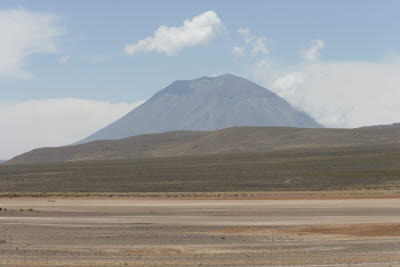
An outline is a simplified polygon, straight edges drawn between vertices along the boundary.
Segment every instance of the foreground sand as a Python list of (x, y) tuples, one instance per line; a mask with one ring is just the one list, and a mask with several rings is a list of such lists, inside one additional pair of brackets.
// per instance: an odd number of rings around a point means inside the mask
[(400, 266), (400, 198), (342, 199), (338, 198), (324, 199), (271, 199), (179, 200), (112, 198), (51, 198), (0, 198), (0, 227), (0, 266), (222, 266), (264, 266), (268, 265), (315, 266), (325, 265), (342, 266)]

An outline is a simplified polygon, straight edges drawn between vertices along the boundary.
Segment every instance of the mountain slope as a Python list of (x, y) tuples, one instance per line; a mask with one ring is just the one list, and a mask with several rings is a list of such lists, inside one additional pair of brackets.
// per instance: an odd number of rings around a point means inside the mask
[(78, 145), (55, 148), (43, 148), (34, 150), (16, 157), (4, 164), (17, 164), (74, 161), (121, 159), (129, 159), (155, 157), (185, 156), (247, 152), (266, 152), (273, 151), (315, 149), (324, 148), (369, 147), (391, 145), (400, 145), (400, 128), (387, 128), (341, 129), (323, 129), (276, 127), (237, 127), (214, 131), (182, 131), (141, 135), (117, 140), (95, 141), (89, 143)]
[(322, 127), (308, 115), (292, 107), (289, 103), (272, 92), (248, 80), (228, 74), (217, 77), (204, 77), (196, 80), (176, 81), (156, 94), (145, 103), (120, 119), (90, 136), (77, 143), (84, 143), (96, 140), (104, 140), (117, 139), (136, 135), (181, 130), (194, 130), (207, 131), (239, 126), (279, 126), (313, 128)]

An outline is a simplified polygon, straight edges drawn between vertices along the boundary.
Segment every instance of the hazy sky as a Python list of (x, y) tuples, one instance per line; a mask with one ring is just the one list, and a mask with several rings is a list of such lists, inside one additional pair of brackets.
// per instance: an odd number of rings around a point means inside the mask
[(7, 159), (17, 154), (37, 147), (61, 145), (71, 143), (88, 135), (118, 118), (175, 80), (232, 73), (253, 80), (284, 97), (294, 105), (307, 112), (327, 127), (356, 127), (375, 124), (386, 124), (400, 121), (400, 1), (217, 1), (39, 1), (14, 1), (1, 0), (0, 5), (0, 159)]

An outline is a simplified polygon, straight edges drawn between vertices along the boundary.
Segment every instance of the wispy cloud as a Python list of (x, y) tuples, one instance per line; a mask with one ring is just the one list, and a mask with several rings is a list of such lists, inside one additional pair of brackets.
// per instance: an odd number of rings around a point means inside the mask
[(254, 54), (258, 54), (258, 53), (266, 55), (269, 54), (269, 51), (265, 43), (266, 43), (266, 38), (264, 37), (257, 37), (259, 38), (255, 38), (255, 39), (252, 43), (252, 47), (251, 52)]
[(232, 54), (236, 56), (243, 56), (245, 51), (243, 50), (245, 50), (244, 47), (238, 46), (234, 46), (232, 49)]
[(67, 56), (69, 55), (65, 56), (64, 56), (59, 59), (60, 64), (61, 63), (64, 63), (70, 60), (71, 56)]
[(325, 47), (325, 45), (323, 41), (319, 39), (315, 39), (311, 40), (311, 47), (308, 49), (300, 51), (300, 55), (306, 60), (315, 60), (319, 58), (320, 54), (320, 52), (319, 51)]
[(253, 55), (253, 56), (262, 55), (268, 55), (269, 51), (266, 44), (268, 38), (264, 37), (259, 37), (253, 34), (249, 28), (245, 27), (241, 27), (236, 31), (243, 37), (245, 44), (242, 46), (233, 46), (232, 51), (233, 55), (238, 56), (245, 56), (249, 53)]
[(0, 10), (0, 77), (24, 79), (33, 78), (33, 75), (23, 68), (26, 58), (34, 54), (53, 53), (58, 51), (57, 38), (63, 34), (63, 30), (57, 24), (59, 18), (55, 15), (40, 13), (33, 13), (20, 8), (16, 9)]
[(248, 27), (241, 27), (236, 31), (239, 33), (245, 38), (245, 42), (248, 43), (249, 43), (255, 39), (255, 36), (253, 35)]
[(213, 39), (220, 31), (222, 24), (222, 22), (214, 11), (208, 11), (197, 16), (190, 20), (185, 20), (183, 25), (178, 27), (171, 27), (163, 25), (156, 30), (153, 36), (144, 39), (132, 44), (125, 46), (125, 52), (130, 55), (137, 53), (159, 52), (164, 53), (170, 56), (175, 54), (185, 47), (189, 47), (207, 43)]

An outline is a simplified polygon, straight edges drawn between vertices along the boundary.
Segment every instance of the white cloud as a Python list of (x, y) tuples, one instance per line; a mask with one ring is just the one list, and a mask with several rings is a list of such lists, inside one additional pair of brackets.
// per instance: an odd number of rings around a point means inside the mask
[(304, 83), (304, 76), (302, 72), (291, 72), (293, 73), (289, 73), (277, 78), (272, 85), (272, 89), (273, 88), (277, 91), (278, 91), (280, 96), (285, 98), (289, 98), (293, 95), (294, 95), (296, 91), (298, 86)]
[(239, 27), (241, 28), (237, 28), (239, 29), (236, 31), (244, 36), (250, 36), (251, 34), (251, 32), (249, 28), (247, 27)]
[(234, 46), (233, 49), (233, 54), (242, 56), (246, 54), (245, 53), (246, 48), (250, 50), (253, 55), (261, 54), (264, 55), (268, 55), (269, 51), (267, 47), (266, 42), (267, 41), (266, 37), (258, 37), (253, 34), (252, 33), (250, 29), (246, 27), (242, 27), (237, 30), (237, 31), (240, 35), (241, 34), (244, 39), (246, 45), (245, 46), (247, 47)]
[(128, 103), (123, 102), (117, 103), (69, 98), (63, 99), (31, 100), (20, 102), (8, 102), (0, 101), (0, 123), (1, 127), (0, 136), (0, 159), (8, 159), (21, 153), (26, 152), (35, 148), (47, 146), (57, 146), (70, 144), (84, 138), (119, 118), (144, 102)]
[(265, 55), (269, 54), (269, 52), (266, 46), (265, 41), (266, 43), (266, 38), (262, 37), (259, 37), (255, 39), (252, 44), (252, 50), (251, 50), (253, 54), (256, 54), (260, 53)]
[(243, 56), (244, 54), (244, 48), (239, 46), (234, 46), (232, 49), (232, 54), (236, 56)]
[(27, 57), (34, 54), (51, 53), (57, 52), (58, 48), (56, 39), (63, 34), (62, 29), (56, 25), (58, 17), (53, 15), (38, 13), (32, 13), (22, 9), (11, 9), (7, 10), (0, 10), (0, 77), (28, 79), (34, 76), (22, 68)]
[(246, 44), (247, 43), (250, 43), (255, 38), (251, 32), (249, 28), (245, 27), (242, 27), (238, 29), (237, 32), (241, 34), (245, 39)]
[(268, 88), (286, 99), (295, 106), (303, 110), (314, 117), (320, 123), (328, 127), (350, 128), (369, 125), (388, 124), (400, 121), (400, 59), (389, 61), (372, 62), (356, 61), (305, 61), (297, 65), (284, 69), (276, 69), (265, 62), (261, 62), (255, 65), (253, 73), (256, 78)]
[(325, 45), (323, 41), (319, 39), (315, 39), (311, 40), (311, 46), (309, 49), (301, 51), (300, 54), (305, 60), (314, 60), (318, 59), (320, 55), (319, 52), (319, 51), (325, 47)]
[(191, 20), (185, 20), (183, 26), (175, 27), (170, 27), (163, 25), (158, 28), (152, 37), (148, 37), (135, 43), (125, 46), (125, 53), (132, 55), (141, 52), (145, 53), (154, 51), (171, 55), (175, 54), (185, 47), (189, 47), (207, 43), (213, 39), (220, 31), (222, 23), (214, 11), (208, 11), (195, 17)]
[(71, 57), (67, 55), (68, 56), (64, 56), (59, 59), (60, 64), (61, 63), (64, 63), (70, 60)]

